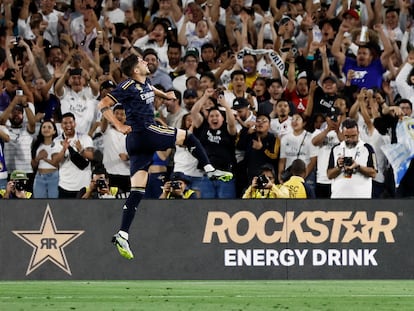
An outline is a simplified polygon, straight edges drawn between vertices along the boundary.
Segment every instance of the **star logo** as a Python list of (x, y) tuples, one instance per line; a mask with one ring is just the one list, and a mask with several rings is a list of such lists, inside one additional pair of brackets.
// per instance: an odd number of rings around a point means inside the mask
[(67, 231), (57, 230), (49, 204), (47, 206), (40, 229), (37, 231), (22, 231), (16, 230), (12, 232), (21, 239), (33, 248), (33, 253), (26, 273), (26, 277), (28, 275), (38, 268), (44, 263), (48, 261), (51, 261), (68, 274), (71, 275), (71, 271), (65, 255), (64, 248), (71, 243), (77, 238), (85, 232), (81, 230), (73, 231)]

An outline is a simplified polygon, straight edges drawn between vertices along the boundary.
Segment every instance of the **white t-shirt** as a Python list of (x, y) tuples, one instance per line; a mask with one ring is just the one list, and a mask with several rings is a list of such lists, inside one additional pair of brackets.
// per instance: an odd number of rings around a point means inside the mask
[[(316, 146), (318, 149), (317, 168), (316, 179), (317, 183), (322, 184), (331, 184), (331, 180), (327, 176), (327, 172), (329, 160), (330, 155), (332, 147), (340, 143), (337, 134), (334, 130), (330, 130), (326, 136), (321, 146)], [(326, 126), (326, 123), (324, 123), (325, 127), (323, 125), (320, 129), (316, 129), (312, 135), (312, 139), (318, 135), (323, 131)]]
[(293, 130), (291, 124), (292, 117), (288, 115), (288, 117), (285, 121), (281, 122), (280, 122), (278, 118), (271, 119), (269, 132), (273, 133), (276, 136), (280, 139), (287, 134), (292, 132)]
[(60, 98), (61, 102), (61, 110), (62, 114), (69, 112), (71, 112), (75, 115), (76, 129), (81, 133), (88, 133), (90, 129), (92, 124), (96, 121), (97, 113), (97, 102), (94, 96), (90, 87), (85, 87), (78, 93), (66, 86), (62, 89), (64, 90), (63, 94)]
[[(58, 153), (61, 149), (55, 142), (52, 142), (52, 144), (48, 145), (43, 144), (43, 143), (39, 145), (38, 149), (37, 147), (36, 156), (37, 156), (41, 150), (45, 150), (47, 153), (47, 159), (50, 160), (52, 159), (52, 154)], [(52, 165), (44, 160), (40, 160), (38, 166), (39, 169), (58, 169)]]
[[(69, 154), (69, 150), (66, 150), (64, 158), (60, 164), (59, 177), (59, 186), (64, 189), (70, 191), (79, 191), (83, 187), (88, 187), (90, 182), (91, 176), (91, 165), (89, 164), (86, 168), (82, 170), (77, 167), (70, 159)], [(87, 135), (76, 132), (75, 136), (69, 140), (71, 146), (76, 150), (76, 141), (79, 140), (81, 144), (84, 149), (89, 148), (93, 148), (93, 143), (91, 137)], [(61, 143), (64, 139), (62, 135), (59, 135), (54, 141), (57, 147), (59, 153), (63, 145)]]
[(126, 136), (109, 125), (107, 129), (103, 134), (103, 163), (108, 173), (115, 175), (129, 176), (129, 161), (123, 161), (119, 156), (120, 153), (127, 153), (126, 148)]
[(280, 154), (280, 158), (286, 158), (286, 168), (290, 166), (294, 160), (298, 158), (304, 161), (307, 166), (309, 164), (312, 157), (316, 157), (318, 154), (318, 149), (312, 144), (311, 139), (312, 134), (304, 130), (299, 136), (295, 136), (293, 132), (289, 133), (282, 137), (281, 142)]

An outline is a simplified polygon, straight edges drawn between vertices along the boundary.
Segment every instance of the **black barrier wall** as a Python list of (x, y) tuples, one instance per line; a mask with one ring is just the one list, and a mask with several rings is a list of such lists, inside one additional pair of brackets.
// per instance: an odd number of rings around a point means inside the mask
[(136, 259), (128, 260), (121, 258), (110, 241), (120, 222), (122, 202), (115, 200), (11, 200), (0, 202), (0, 280), (65, 279), (83, 280), (122, 279), (410, 279), (414, 278), (414, 251), (412, 246), (414, 217), (413, 200), (192, 200), (159, 200), (143, 201), (130, 232), (130, 243)]

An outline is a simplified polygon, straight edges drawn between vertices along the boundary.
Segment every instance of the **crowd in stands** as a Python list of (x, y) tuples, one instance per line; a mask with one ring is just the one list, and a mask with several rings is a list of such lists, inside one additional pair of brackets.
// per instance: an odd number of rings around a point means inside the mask
[[(0, 33), (0, 196), (4, 198), (120, 198), (129, 192), (129, 162), (124, 135), (112, 128), (97, 109), (98, 102), (125, 79), (120, 68), (123, 59), (133, 53), (147, 61), (151, 84), (163, 91), (175, 91), (176, 99), (154, 98), (154, 115), (157, 123), (192, 131), (201, 142), (215, 168), (233, 173), (234, 178), (211, 180), (206, 176), (189, 149), (183, 147), (155, 152), (150, 168), (146, 198), (230, 198), (379, 198), (414, 197), (414, 161), (408, 157), (403, 172), (396, 181), (396, 171), (401, 172), (389, 155), (393, 147), (414, 136), (401, 136), (403, 125), (413, 135), (414, 67), (414, 6), (410, 0), (282, 0), (1, 0)], [(112, 108), (118, 121), (126, 122), (126, 113), (121, 103)]]

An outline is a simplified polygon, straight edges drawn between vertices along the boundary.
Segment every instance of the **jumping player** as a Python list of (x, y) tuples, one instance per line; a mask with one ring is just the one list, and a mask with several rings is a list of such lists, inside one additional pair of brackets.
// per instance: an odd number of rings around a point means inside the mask
[[(145, 61), (140, 57), (133, 54), (123, 60), (121, 64), (121, 70), (129, 78), (121, 83), (98, 103), (98, 107), (106, 119), (120, 132), (127, 134), (126, 145), (130, 160), (130, 168), (131, 190), (123, 208), (122, 222), (119, 232), (114, 235), (112, 241), (116, 246), (121, 256), (131, 260), (134, 256), (128, 243), (128, 232), (139, 204), (144, 195), (148, 177), (148, 168), (151, 163), (154, 152), (171, 148), (177, 145), (185, 145), (198, 160), (208, 177), (226, 181), (232, 178), (232, 173), (218, 170), (211, 165), (205, 150), (197, 138), (191, 133), (184, 130), (156, 125), (154, 118), (154, 109), (153, 104), (155, 95), (168, 99), (176, 99), (173, 91), (165, 93), (157, 89), (151, 85), (147, 76), (150, 72)], [(122, 124), (113, 114), (111, 107), (118, 103), (122, 103), (125, 109), (127, 119), (126, 124)]]

